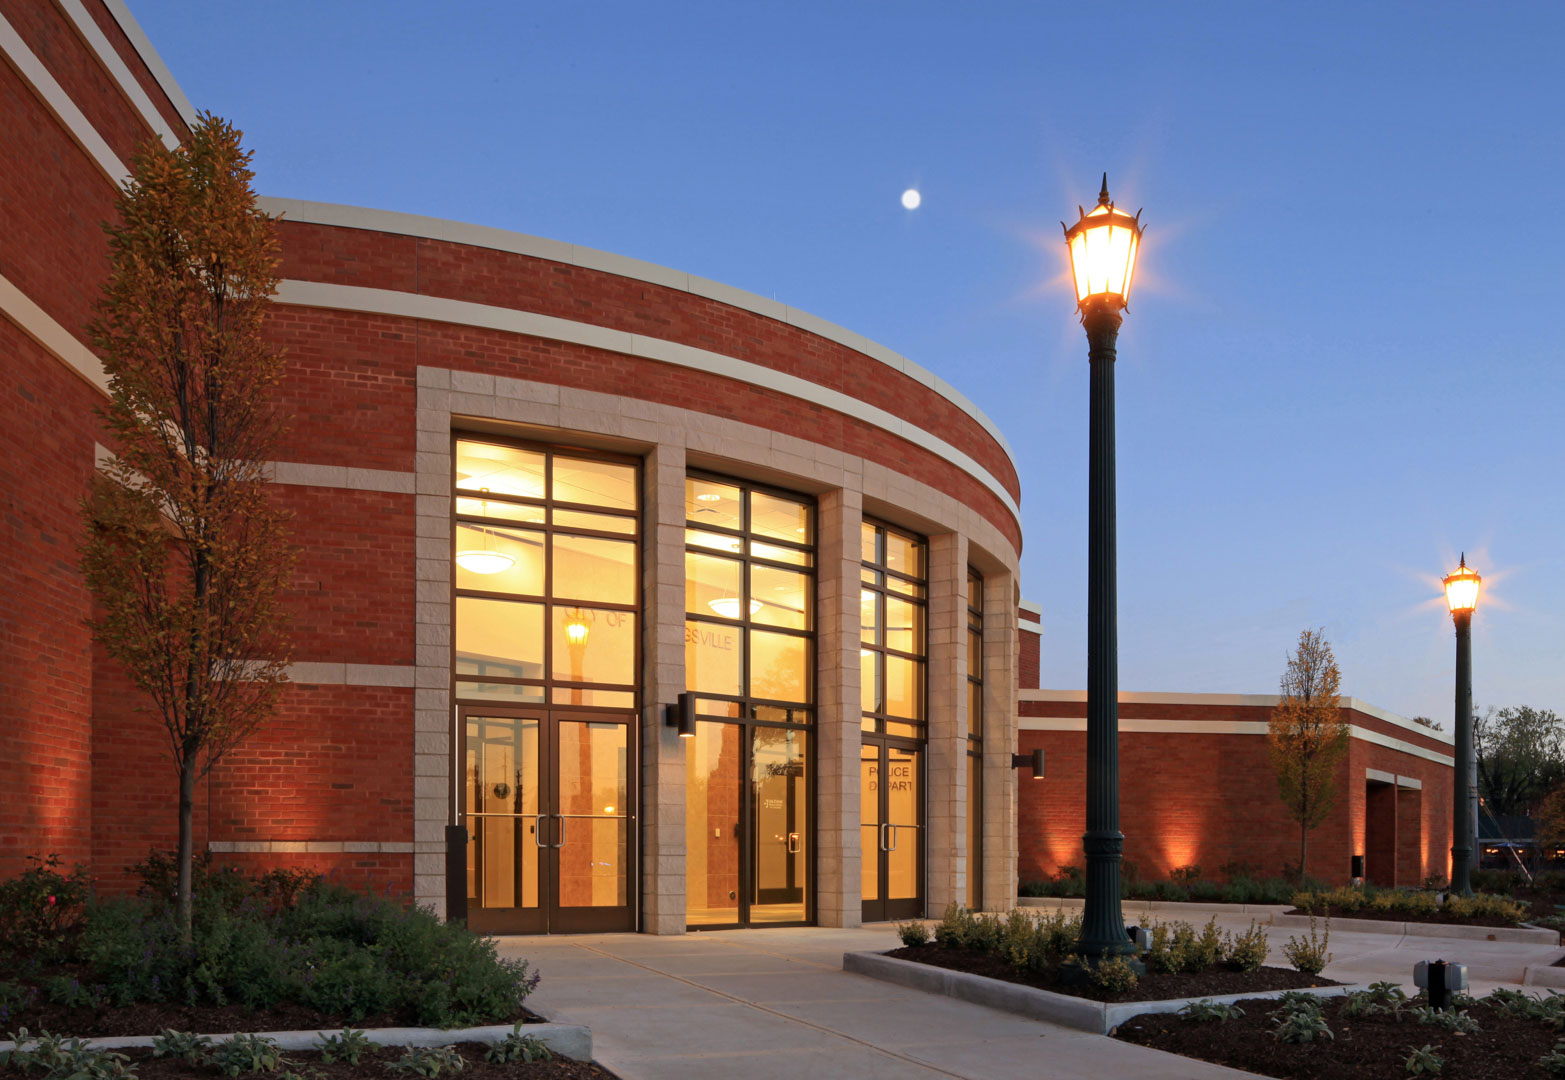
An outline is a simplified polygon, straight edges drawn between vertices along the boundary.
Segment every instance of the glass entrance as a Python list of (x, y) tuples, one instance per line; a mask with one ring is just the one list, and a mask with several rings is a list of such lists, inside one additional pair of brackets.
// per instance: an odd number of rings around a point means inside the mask
[(634, 768), (630, 718), (564, 716), (547, 713), (496, 716), (464, 710), (464, 769), (462, 819), (469, 832), (467, 873), (470, 927), (501, 933), (633, 930), (629, 875), (633, 858), (634, 832), (629, 783)]
[(921, 783), (922, 750), (913, 747), (878, 741), (861, 745), (861, 841), (863, 920), (867, 922), (923, 917), (922, 891), (924, 864)]

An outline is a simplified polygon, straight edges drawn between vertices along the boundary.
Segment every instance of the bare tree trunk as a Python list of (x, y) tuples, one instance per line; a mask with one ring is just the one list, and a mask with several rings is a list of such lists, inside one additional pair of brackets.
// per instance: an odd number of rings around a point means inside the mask
[(192, 899), (193, 815), (196, 773), (195, 761), (188, 755), (180, 764), (179, 821), (177, 864), (176, 917), (183, 942), (189, 946), (193, 941)]

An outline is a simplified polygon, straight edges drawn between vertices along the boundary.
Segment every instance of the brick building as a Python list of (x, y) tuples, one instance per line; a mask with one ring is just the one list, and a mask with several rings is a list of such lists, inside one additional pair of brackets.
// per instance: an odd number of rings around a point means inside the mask
[[(1081, 799), (1069, 725), (1081, 706), (1016, 688), (1037, 685), (1039, 610), (1019, 604), (1019, 471), (997, 428), (951, 386), (892, 351), (801, 311), (697, 276), (551, 240), (408, 214), (263, 198), (280, 222), (283, 281), (268, 332), (288, 350), (287, 439), (272, 465), (274, 496), (293, 511), (301, 556), (289, 596), (296, 659), (278, 718), (225, 759), (198, 793), (197, 845), (238, 863), (305, 866), (407, 891), (438, 910), (464, 905), (476, 926), (525, 932), (858, 922), (939, 910), (949, 901), (1006, 908), (1018, 881), (1016, 747), (1048, 739), (1053, 780), (1022, 805), (1022, 877), (1047, 871), (1079, 844)], [(195, 114), (121, 0), (0, 0), (0, 544), (0, 750), (12, 764), (0, 786), (0, 875), (44, 851), (91, 863), (103, 888), (125, 887), (130, 863), (174, 839), (175, 786), (160, 727), (90, 640), (90, 601), (76, 567), (79, 501), (106, 451), (95, 414), (107, 382), (84, 332), (108, 264), (102, 230), (136, 145), (152, 136), (176, 146)], [(1396, 747), (1424, 738), (1368, 710), (1355, 756), (1362, 819), (1393, 823), (1317, 841), (1332, 862), (1359, 842), (1385, 845), (1427, 873), (1438, 836), (1439, 779)], [(1159, 831), (1126, 844), (1145, 871), (1211, 861), (1258, 817), (1237, 807), (1265, 786), (1232, 771), (1196, 788), (1229, 814), (1163, 813), (1142, 775), (1137, 739), (1125, 738), (1126, 823)], [(1198, 771), (1226, 739), (1194, 723), (1178, 743)], [(690, 739), (664, 724), (664, 708), (692, 693), (697, 721)]]

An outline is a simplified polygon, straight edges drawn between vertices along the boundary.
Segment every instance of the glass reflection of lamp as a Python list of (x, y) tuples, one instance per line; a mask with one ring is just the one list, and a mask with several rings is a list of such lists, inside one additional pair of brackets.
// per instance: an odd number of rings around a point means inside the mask
[[(510, 569), (515, 563), (514, 557), (502, 551), (492, 550), (489, 543), (490, 530), (483, 526), (471, 526), (479, 531), (482, 537), (482, 548), (458, 551), (455, 558), (459, 566), (470, 572), (485, 575), (490, 575), (504, 572)], [(482, 500), (480, 513), (487, 515), (487, 500)], [(485, 494), (490, 490), (486, 487), (479, 490)]]
[[(722, 617), (730, 619), (736, 619), (740, 618), (741, 602), (738, 597), (721, 597), (708, 602), (708, 606), (715, 612)], [(751, 599), (748, 604), (749, 615), (753, 616), (762, 608), (763, 602), (757, 599)]]
[(1472, 794), (1470, 777), (1473, 765), (1472, 712), (1471, 619), (1477, 603), (1481, 582), (1481, 576), (1466, 566), (1464, 552), (1458, 568), (1442, 580), (1456, 632), (1455, 721), (1455, 781), (1453, 785), (1453, 838), (1450, 889), (1454, 895), (1472, 896), (1470, 878), (1473, 863), (1474, 825), (1471, 802)]
[[(571, 680), (575, 683), (582, 682), (583, 656), (591, 628), (583, 612), (578, 608), (569, 613), (564, 627), (571, 666)], [(571, 692), (573, 704), (578, 705), (582, 703), (583, 692), (580, 686), (573, 686)]]

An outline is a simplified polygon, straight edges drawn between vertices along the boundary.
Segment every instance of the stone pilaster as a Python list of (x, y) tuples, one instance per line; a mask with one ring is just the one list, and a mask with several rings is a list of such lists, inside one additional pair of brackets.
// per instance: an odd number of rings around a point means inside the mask
[(927, 667), (926, 826), (926, 911), (939, 914), (951, 901), (966, 902), (967, 820), (966, 740), (967, 727), (966, 644), (967, 596), (967, 539), (957, 533), (931, 535), (928, 542)]
[(663, 722), (663, 707), (685, 690), (684, 632), (685, 590), (684, 538), (686, 453), (683, 445), (660, 444), (646, 457), (645, 476), (643, 591), (644, 595), (642, 777), (641, 817), (642, 927), (647, 933), (684, 934), (686, 926), (685, 838), (686, 785), (684, 740)]
[(986, 910), (1003, 912), (1014, 906), (1017, 883), (1017, 785), (1019, 776), (1031, 777), (1030, 771), (1011, 768), (1012, 754), (1017, 751), (1017, 714), (1018, 587), (1015, 573), (986, 573), (984, 598), (984, 670), (983, 899)]
[(821, 496), (818, 505), (818, 703), (816, 715), (817, 739), (817, 921), (822, 926), (855, 927), (862, 923), (860, 827), (860, 565), (861, 493), (840, 489)]

